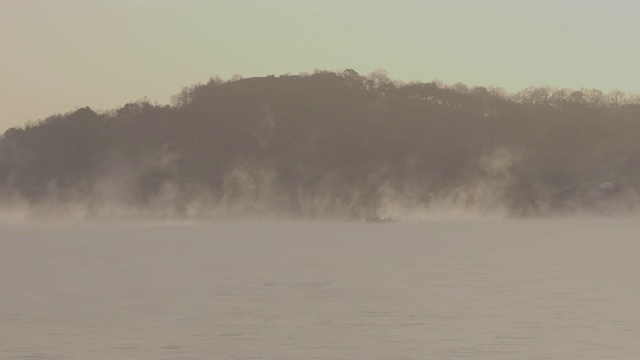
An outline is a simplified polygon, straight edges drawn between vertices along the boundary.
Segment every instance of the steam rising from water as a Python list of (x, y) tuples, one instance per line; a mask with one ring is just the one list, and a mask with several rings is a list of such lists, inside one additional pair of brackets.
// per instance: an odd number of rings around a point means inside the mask
[[(516, 191), (516, 181), (511, 171), (527, 156), (523, 151), (500, 148), (480, 158), (478, 165), (479, 172), (462, 183), (442, 186), (425, 183), (409, 178), (402, 182), (384, 180), (384, 176), (370, 180), (376, 187), (370, 185), (344, 189), (339, 178), (327, 176), (314, 194), (305, 194), (303, 190), (293, 193), (277, 182), (278, 174), (274, 169), (255, 163), (239, 163), (224, 174), (220, 192), (215, 192), (199, 183), (183, 183), (171, 180), (163, 180), (155, 194), (142, 202), (135, 194), (141, 176), (150, 171), (166, 174), (176, 173), (181, 154), (168, 152), (151, 155), (146, 159), (137, 158), (126, 162), (114, 160), (93, 185), (80, 191), (61, 190), (53, 183), (48, 183), (44, 199), (34, 203), (16, 196), (4, 203), (3, 218), (13, 221), (37, 220), (44, 221), (114, 220), (179, 221), (205, 221), (219, 219), (326, 220), (415, 222), (448, 219), (502, 219), (516, 216), (508, 205), (510, 192)], [(593, 196), (609, 196), (599, 203), (598, 214), (629, 214), (639, 199), (632, 189), (615, 189), (613, 184), (607, 183), (593, 190)], [(546, 216), (551, 213), (552, 205), (548, 203), (552, 190), (541, 186), (536, 189), (534, 214)], [(587, 211), (580, 212), (580, 204), (576, 203), (571, 215), (595, 214)]]

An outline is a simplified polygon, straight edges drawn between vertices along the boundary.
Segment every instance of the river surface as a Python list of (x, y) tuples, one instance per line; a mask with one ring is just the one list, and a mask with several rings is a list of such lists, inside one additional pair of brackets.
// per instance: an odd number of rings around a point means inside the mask
[(498, 221), (438, 222), (418, 224), (321, 224), (227, 223), (203, 225), (90, 225), (34, 227), (4, 225), (0, 230), (0, 359), (181, 359), (607, 359), (639, 359), (640, 351), (640, 222), (632, 220), (552, 220), (544, 221)]

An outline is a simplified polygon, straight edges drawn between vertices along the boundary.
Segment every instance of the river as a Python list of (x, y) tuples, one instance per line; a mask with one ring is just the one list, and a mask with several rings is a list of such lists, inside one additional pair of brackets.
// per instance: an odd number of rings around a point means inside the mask
[(282, 223), (145, 224), (131, 225), (115, 224), (29, 226), (5, 225), (0, 228), (0, 359), (244, 359), (635, 359), (640, 358), (640, 223), (632, 219), (569, 219), (528, 221), (448, 221), (413, 224)]

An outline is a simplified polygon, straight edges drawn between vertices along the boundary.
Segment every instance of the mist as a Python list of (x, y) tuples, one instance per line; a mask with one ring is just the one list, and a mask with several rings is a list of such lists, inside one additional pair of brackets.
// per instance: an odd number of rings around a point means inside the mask
[(167, 106), (142, 99), (111, 110), (96, 110), (86, 106), (5, 131), (0, 140), (0, 359), (115, 359), (425, 359), (574, 359), (635, 358), (639, 351), (635, 329), (640, 329), (637, 207), (640, 203), (640, 97), (629, 93), (530, 87), (514, 94), (498, 88), (427, 82), (399, 83), (382, 70), (365, 75), (347, 70), (251, 78), (211, 79), (206, 83), (184, 87)]
[(460, 83), (448, 85), (438, 81), (404, 83), (392, 79), (383, 69), (364, 76), (350, 69), (337, 72), (317, 70), (313, 73), (249, 78), (238, 75), (228, 80), (213, 78), (206, 83), (185, 87), (174, 96), (169, 106), (140, 99), (113, 110), (98, 111), (85, 107), (7, 130), (0, 139), (0, 198), (4, 217), (44, 220), (77, 219), (117, 219), (190, 220), (237, 219), (324, 220), (372, 222), (475, 218), (531, 218), (579, 215), (615, 216), (635, 214), (640, 200), (640, 96), (617, 91), (606, 93), (593, 89), (561, 89), (534, 86), (513, 94), (496, 87), (468, 87)]

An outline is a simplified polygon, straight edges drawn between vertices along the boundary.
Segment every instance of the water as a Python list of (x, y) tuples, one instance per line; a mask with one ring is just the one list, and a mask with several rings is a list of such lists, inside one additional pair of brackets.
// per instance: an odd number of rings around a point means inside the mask
[(640, 357), (640, 272), (638, 235), (640, 228), (634, 221), (611, 220), (585, 221), (556, 221), (448, 222), (417, 224), (215, 224), (204, 226), (110, 226), (104, 225), (37, 228), (4, 226), (0, 233), (0, 359), (436, 359), (636, 359)]

